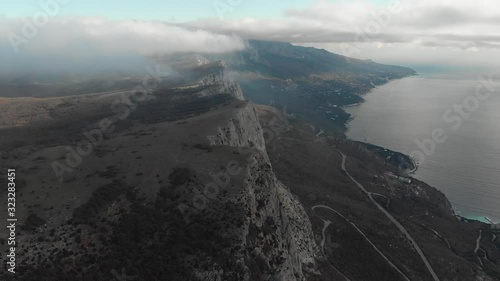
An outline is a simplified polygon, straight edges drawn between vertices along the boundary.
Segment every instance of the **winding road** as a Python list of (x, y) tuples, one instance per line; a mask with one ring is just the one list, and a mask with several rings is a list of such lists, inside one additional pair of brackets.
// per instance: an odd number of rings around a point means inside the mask
[(389, 209), (390, 205), (390, 198), (387, 197), (387, 196), (377, 193), (372, 193), (370, 194), (386, 198), (387, 199), (386, 208)]
[(439, 238), (444, 241), (447, 245), (449, 249), (453, 251), (453, 250), (448, 240), (441, 235), (434, 229), (431, 228), (430, 230)]
[[(337, 268), (328, 260), (324, 251), (324, 247), (326, 238), (325, 231), (326, 233), (326, 230), (331, 223), (330, 221), (323, 219), (324, 223), (324, 225), (322, 231), (322, 236), (321, 249), (322, 253), (326, 260), (334, 270), (338, 273), (347, 281), (352, 281), (346, 276)], [(314, 210), (315, 207), (311, 208)]]
[(374, 199), (372, 193), (367, 191), (362, 184), (357, 181), (350, 175), (346, 169), (346, 164), (347, 156), (339, 151), (342, 157), (342, 161), (341, 168), (347, 175), (368, 197), (373, 204), (395, 225), (405, 236), (410, 242), (410, 243), (419, 255), (430, 273), (435, 281), (441, 281), (437, 275), (423, 252), (416, 242), (412, 237), (408, 231), (388, 212)]
[[(392, 267), (399, 273), (408, 281), (410, 281), (410, 280), (404, 273), (399, 270), (399, 268), (390, 261), (376, 246), (356, 225), (340, 213), (337, 211), (327, 206), (323, 205), (317, 205), (312, 207), (313, 212), (314, 211), (318, 208), (323, 208), (331, 211), (334, 212), (353, 226), (365, 239), (389, 264)], [(327, 228), (331, 223), (331, 222), (323, 219), (325, 223), (322, 233), (323, 237), (321, 244), (323, 254), (326, 259), (326, 256), (324, 252), (325, 236), (325, 232)]]

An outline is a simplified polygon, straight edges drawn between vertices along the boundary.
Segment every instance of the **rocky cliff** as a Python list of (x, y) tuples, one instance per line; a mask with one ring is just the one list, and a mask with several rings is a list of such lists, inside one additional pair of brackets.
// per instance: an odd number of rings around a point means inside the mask
[(235, 115), (216, 129), (216, 134), (208, 137), (210, 145), (234, 147), (238, 149), (236, 153), (247, 154), (246, 164), (243, 168), (239, 192), (240, 196), (231, 200), (246, 212), (246, 218), (241, 230), (242, 241), (240, 253), (244, 267), (242, 280), (305, 280), (305, 274), (318, 274), (316, 260), (320, 255), (319, 250), (314, 240), (311, 224), (304, 209), (296, 197), (291, 194), (288, 188), (276, 179), (267, 155), (263, 134), (253, 105), (248, 104), (235, 112)]
[(233, 118), (228, 119), (226, 123), (221, 126), (217, 127), (217, 131), (215, 135), (207, 136), (211, 146), (212, 145), (224, 145), (236, 147), (256, 147), (266, 156), (266, 151), (265, 142), (262, 129), (256, 114), (255, 109), (252, 104), (247, 104), (239, 110), (235, 112)]
[[(134, 106), (125, 120), (112, 124), (114, 129), (92, 134), (96, 137), (102, 133), (103, 137), (64, 177), (60, 182), (52, 169), (53, 162), (64, 163), (68, 147), (76, 147), (79, 142), (71, 138), (64, 139), (54, 146), (35, 138), (2, 156), (18, 170), (23, 180), (23, 196), (18, 199), (18, 205), (30, 208), (19, 208), (20, 236), (17, 280), (236, 280), (274, 280), (278, 281), (303, 280), (318, 273), (317, 259), (321, 258), (307, 214), (295, 196), (275, 176), (267, 154), (263, 133), (253, 105), (244, 101), (238, 85), (227, 79), (223, 62), (197, 67), (195, 80), (173, 85), (164, 84), (151, 98)], [(86, 112), (97, 112), (97, 116), (88, 116), (88, 120), (107, 118), (106, 102), (113, 98), (101, 99), (97, 96), (86, 101), (69, 99), (63, 101)], [(42, 129), (50, 135), (69, 136), (68, 131), (96, 128), (93, 123), (81, 128), (73, 128), (72, 116), (68, 113), (53, 122), (66, 122), (67, 126), (47, 126)]]
[[(246, 103), (233, 110), (229, 116), (213, 127), (214, 133), (207, 136), (208, 146), (220, 148), (225, 147), (234, 148), (236, 153), (244, 156), (245, 160), (241, 168), (241, 175), (230, 194), (237, 194), (233, 197), (225, 198), (239, 210), (244, 211), (243, 224), (236, 233), (240, 235), (234, 239), (242, 242), (234, 254), (239, 257), (238, 262), (242, 265), (239, 273), (233, 268), (227, 268), (214, 275), (214, 271), (202, 273), (205, 276), (212, 276), (216, 280), (226, 280), (227, 274), (232, 271), (242, 280), (305, 280), (305, 274), (318, 274), (316, 260), (319, 256), (319, 250), (315, 243), (311, 225), (307, 215), (297, 198), (292, 195), (287, 187), (277, 180), (272, 168), (267, 154), (263, 132), (253, 105)], [(202, 80), (204, 84), (220, 84), (225, 91), (230, 90), (239, 99), (241, 91), (237, 85), (227, 81), (225, 75), (226, 64), (219, 62), (202, 68), (205, 73), (207, 67), (210, 74)]]
[(199, 93), (202, 95), (213, 94), (222, 94), (229, 95), (241, 100), (244, 100), (243, 92), (238, 84), (228, 78), (228, 71), (226, 63), (222, 61), (217, 61), (215, 62), (209, 63), (201, 65), (191, 70), (193, 76), (190, 80), (195, 80), (198, 85), (202, 87), (208, 87), (213, 90), (208, 92), (208, 93), (204, 91)]
[[(414, 246), (381, 209), (392, 215), (413, 237), (442, 281), (495, 280), (498, 274), (500, 244), (496, 236), (485, 225), (475, 222), (463, 223), (451, 215), (449, 203), (443, 195), (416, 179), (410, 184), (384, 177), (386, 171), (398, 170), (371, 152), (348, 140), (318, 136), (316, 128), (298, 119), (291, 124), (275, 109), (254, 105), (242, 99), (240, 87), (227, 79), (225, 64), (218, 62), (199, 66), (183, 79), (169, 79), (148, 98), (128, 108), (129, 114), (109, 110), (116, 100), (137, 101), (134, 91), (60, 100), (69, 110), (58, 111), (48, 123), (2, 131), (3, 136), (18, 141), (7, 150), (1, 150), (4, 169), (15, 167), (19, 187), (17, 201), (18, 234), (17, 267), (19, 274), (14, 277), (0, 271), (0, 280), (42, 281), (63, 280), (120, 280), (267, 281), (398, 280), (427, 281), (433, 278)], [(55, 163), (66, 166), (63, 182), (59, 180), (53, 169)], [(7, 252), (5, 229), (0, 231), (0, 251)], [(89, 136), (93, 139), (91, 149), (84, 152), (82, 144)], [(360, 184), (375, 198), (377, 205), (359, 188)], [(106, 131), (95, 129), (116, 119)], [(4, 191), (1, 202), (6, 203)]]

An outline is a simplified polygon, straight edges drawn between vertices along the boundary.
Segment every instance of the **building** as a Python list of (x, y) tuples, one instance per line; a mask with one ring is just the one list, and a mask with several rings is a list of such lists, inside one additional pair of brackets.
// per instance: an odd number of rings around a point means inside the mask
[(401, 182), (409, 184), (411, 184), (412, 180), (408, 178), (399, 176), (397, 179)]
[(384, 173), (384, 175), (390, 177), (399, 181), (403, 183), (410, 184), (411, 184), (412, 180), (408, 178), (400, 176), (398, 176), (389, 171), (388, 171)]
[(492, 221), (489, 217), (483, 217), (490, 223), (490, 227), (493, 232), (500, 232), (500, 223), (496, 223)]

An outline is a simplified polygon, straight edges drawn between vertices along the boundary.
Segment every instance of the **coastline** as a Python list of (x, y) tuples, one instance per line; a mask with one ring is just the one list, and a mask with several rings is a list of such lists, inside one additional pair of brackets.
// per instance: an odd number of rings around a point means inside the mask
[(401, 171), (408, 174), (413, 174), (418, 170), (418, 166), (415, 162), (413, 158), (403, 153), (393, 150), (377, 145), (368, 142), (358, 141), (351, 139), (350, 140), (354, 142), (362, 145), (368, 149), (375, 152), (385, 159), (389, 162), (400, 168)]
[[(404, 170), (409, 174), (415, 174), (418, 170), (418, 164), (414, 158), (401, 152), (384, 147), (365, 141), (358, 141), (350, 138), (346, 135), (351, 126), (351, 122), (357, 117), (346, 111), (345, 108), (355, 107), (365, 102), (364, 98), (361, 102), (356, 103), (343, 106), (344, 111), (350, 115), (345, 124), (346, 131), (344, 133), (344, 137), (350, 140), (361, 144), (375, 152), (384, 157), (391, 156), (391, 160), (394, 160), (392, 156), (396, 155), (398, 163), (397, 164), (398, 167), (405, 166), (409, 168)], [(389, 79), (384, 83), (380, 85), (376, 85), (372, 84), (374, 87), (359, 96), (362, 97), (367, 95), (379, 87), (387, 84), (394, 81), (420, 75), (416, 70), (414, 74), (407, 75), (403, 77), (395, 79)]]
[[(368, 149), (378, 154), (385, 159), (389, 155), (391, 162), (399, 168), (402, 161), (404, 168), (408, 163), (410, 167), (409, 169), (400, 169), (405, 175), (420, 180), (412, 176), (413, 174), (417, 173), (419, 166), (417, 162), (412, 157), (401, 152), (371, 143), (366, 139), (363, 141), (356, 140), (348, 137), (347, 134), (351, 127), (351, 123), (357, 116), (345, 111), (352, 116), (345, 123), (346, 130), (343, 135), (348, 139), (363, 146)], [(461, 211), (456, 209), (454, 205), (450, 201), (454, 215), (461, 221), (466, 223), (467, 222), (473, 221), (488, 225), (492, 225), (492, 223), (488, 221), (487, 217), (495, 217), (494, 215), (488, 214), (474, 214), (464, 215)], [(365, 93), (360, 95), (361, 96), (367, 95), (380, 86), (386, 85), (390, 82), (403, 79), (408, 77), (419, 76), (420, 74), (409, 75), (401, 78), (389, 80), (386, 83), (376, 86)], [(358, 106), (366, 101), (364, 99), (362, 102), (342, 107), (347, 108)], [(435, 188), (440, 191), (442, 190), (433, 186)], [(449, 201), (448, 197), (445, 195), (446, 199)], [(396, 156), (396, 161), (393, 157)]]
[[(404, 176), (408, 176), (415, 179), (421, 181), (421, 180), (412, 176), (412, 175), (418, 171), (418, 166), (415, 162), (413, 158), (403, 153), (380, 146), (372, 144), (367, 142), (357, 141), (353, 139), (347, 138), (350, 140), (361, 145), (370, 150), (378, 154), (384, 158), (386, 158), (382, 156), (392, 155), (391, 160), (392, 164), (396, 164), (396, 166), (400, 167), (400, 170)], [(491, 225), (493, 224), (487, 220), (488, 215), (463, 215), (461, 211), (457, 210), (449, 200), (444, 193), (445, 198), (452, 204), (452, 210), (455, 217), (459, 220), (465, 223), (473, 221), (481, 223), (487, 225)], [(400, 162), (407, 163), (412, 163), (414, 169), (402, 169)], [(425, 182), (428, 185), (439, 190), (439, 188), (430, 185)], [(393, 159), (395, 155), (397, 158)]]

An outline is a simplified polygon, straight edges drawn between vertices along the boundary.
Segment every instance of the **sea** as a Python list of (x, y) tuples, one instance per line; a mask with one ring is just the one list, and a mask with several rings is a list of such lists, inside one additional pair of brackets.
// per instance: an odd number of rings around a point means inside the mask
[(345, 109), (355, 117), (349, 124), (347, 136), (351, 139), (370, 143), (413, 156), (420, 166), (413, 177), (426, 182), (443, 192), (451, 202), (456, 213), (464, 217), (487, 222), (486, 217), (495, 222), (500, 222), (500, 75), (487, 75), (473, 76), (449, 75), (418, 75), (392, 81), (376, 88), (364, 96), (365, 102)]

